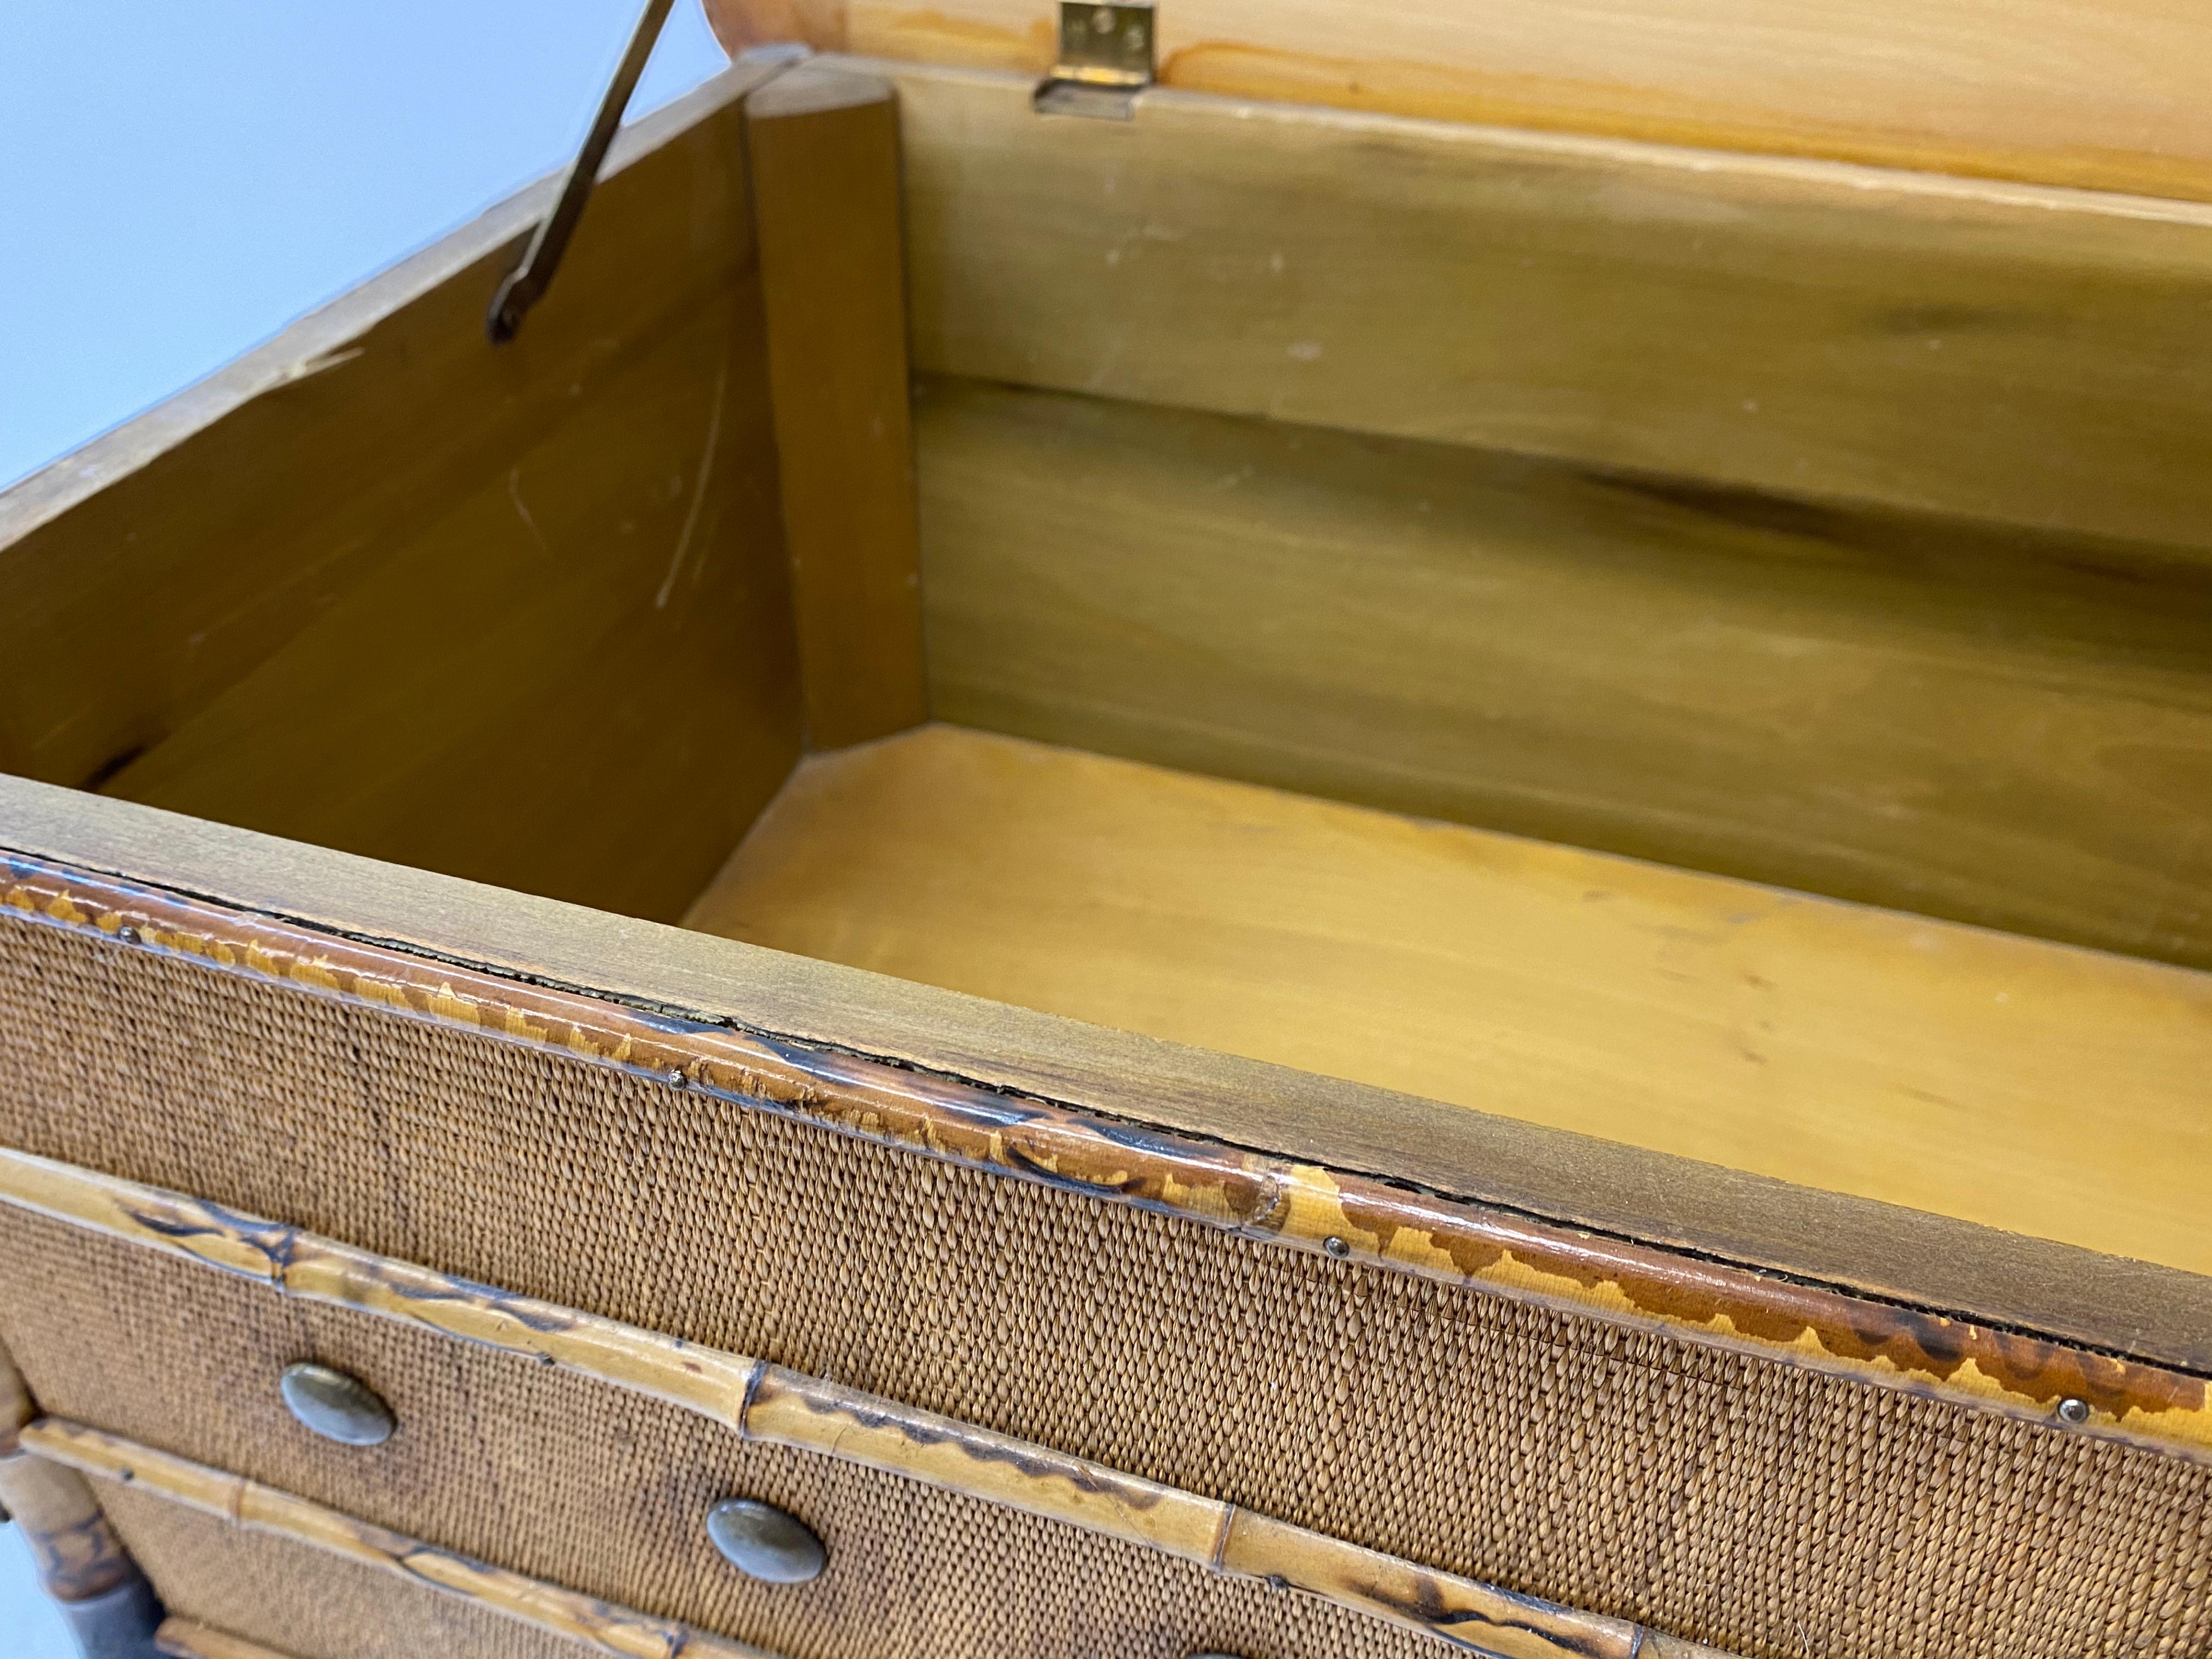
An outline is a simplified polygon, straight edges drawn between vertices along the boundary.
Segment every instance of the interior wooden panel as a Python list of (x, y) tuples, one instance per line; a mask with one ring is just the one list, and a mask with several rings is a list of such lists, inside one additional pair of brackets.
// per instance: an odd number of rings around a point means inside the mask
[(1819, 507), (1426, 444), (949, 380), (929, 381), (918, 403), (933, 704), (943, 719), (1056, 743), (2179, 963), (2212, 964), (2212, 574), (2125, 548)]
[(1235, 101), (1165, 91), (1144, 95), (1131, 122), (1038, 116), (1026, 78), (954, 70), (897, 69), (907, 168), (915, 360), (925, 371), (1490, 447), (1808, 497), (1869, 502), (2192, 547), (2212, 545), (2212, 210), (2202, 206)]
[(984, 734), (939, 726), (806, 762), (685, 921), (692, 927), (1064, 1015), (1372, 1084), (1648, 1148), (2191, 1270), (2212, 1271), (2202, 1198), (2212, 1176), (2212, 1120), (2179, 1109), (2212, 1065), (2212, 976), (2172, 969)]
[(509, 346), (486, 343), (483, 308), (546, 192), (528, 191), (204, 383), (10, 491), (0, 507), (0, 587), (9, 599), (11, 648), (0, 662), (0, 767), (366, 853), (645, 915), (673, 915), (717, 865), (798, 753), (799, 722), (740, 118), (734, 101), (763, 71), (746, 69), (671, 106), (624, 140), (628, 162), (598, 190), (558, 281)]
[[(2212, 125), (2199, 89), (2212, 68), (2212, 17), (2183, 0), (1859, 0), (1848, 6), (1781, 8), (1757, 0), (1515, 0), (1484, 4), (1418, 0), (1353, 8), (1344, 0), (1167, 0), (1157, 18), (1160, 81), (1188, 90), (2127, 191), (2212, 199)], [(823, 50), (1045, 74), (1056, 55), (1051, 0), (945, 0), (923, 9), (900, 0), (707, 0), (708, 15), (731, 48), (799, 39)]]
[(757, 392), (764, 373), (758, 331), (726, 303), (705, 307), (421, 535), (404, 542), (259, 666), (106, 784), (109, 793), (218, 820), (633, 914), (673, 917), (732, 847), (797, 758), (799, 712), (765, 400)]
[(747, 100), (748, 138), (759, 237), (781, 489), (810, 745), (831, 749), (905, 729), (927, 718), (906, 337), (897, 116), (893, 89), (885, 80), (808, 64), (782, 75)]

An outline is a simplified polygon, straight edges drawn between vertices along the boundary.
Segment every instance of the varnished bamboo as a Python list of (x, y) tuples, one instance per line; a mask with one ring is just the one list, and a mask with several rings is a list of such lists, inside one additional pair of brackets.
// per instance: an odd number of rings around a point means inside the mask
[(173, 1618), (165, 1620), (157, 1632), (155, 1641), (157, 1651), (167, 1659), (290, 1659), (289, 1655), (195, 1621)]
[[(1392, 1182), (1147, 1129), (909, 1069), (509, 978), (23, 857), (0, 864), (0, 905), (16, 916), (238, 975), (704, 1090), (904, 1149), (1176, 1215), (1260, 1240), (1599, 1316), (1790, 1364), (2053, 1425), (2054, 1431), (2101, 1436), (2198, 1458), (2212, 1458), (2212, 1412), (2203, 1377), (1935, 1312), (1449, 1199)], [(9, 1179), (27, 1191), (59, 1182), (95, 1224), (112, 1216), (100, 1177), (11, 1153)], [(191, 1240), (191, 1249), (242, 1273), (265, 1275), (267, 1254), (221, 1227)], [(480, 1316), (430, 1296), (422, 1316), (463, 1322)], [(680, 1366), (659, 1386), (726, 1389)], [(2078, 1400), (2087, 1417), (2076, 1427), (2057, 1429), (2063, 1402)]]
[(15, 1523), (30, 1553), (39, 1583), (48, 1596), (61, 1603), (83, 1602), (117, 1589), (137, 1577), (138, 1571), (104, 1515), (94, 1494), (80, 1474), (27, 1455), (20, 1443), (21, 1431), (36, 1418), (34, 1405), (10, 1356), (0, 1347), (0, 1505)]
[[(1647, 1633), (1633, 1622), (1557, 1607), (1251, 1513), (1237, 1506), (745, 1357), (688, 1344), (635, 1327), (433, 1272), (191, 1198), (15, 1152), (0, 1151), (0, 1200), (114, 1238), (270, 1283), (278, 1292), (431, 1329), (683, 1407), (751, 1439), (839, 1459), (1135, 1543), (1224, 1572), (1279, 1583), (1415, 1630), (1453, 1637), (1508, 1659), (1634, 1659)], [(88, 1474), (131, 1480), (240, 1523), (283, 1533), (502, 1606), (505, 1610), (625, 1654), (665, 1655), (658, 1647), (616, 1645), (561, 1593), (382, 1531), (253, 1483), (72, 1424), (47, 1419), (22, 1431), (26, 1447)]]
[(242, 1528), (285, 1537), (383, 1571), (623, 1659), (776, 1659), (760, 1649), (700, 1632), (674, 1621), (653, 1618), (436, 1547), (251, 1480), (82, 1425), (44, 1418), (22, 1431), (25, 1449), (63, 1468), (160, 1494)]

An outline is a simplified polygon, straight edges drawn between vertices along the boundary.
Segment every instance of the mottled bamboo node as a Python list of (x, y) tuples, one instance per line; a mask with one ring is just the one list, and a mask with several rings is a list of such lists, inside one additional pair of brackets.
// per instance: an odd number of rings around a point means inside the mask
[[(21, 855), (0, 855), (0, 913), (250, 979), (622, 1072), (659, 1087), (684, 1086), (914, 1153), (1049, 1186), (1083, 1197), (1176, 1216), (1359, 1270), (1388, 1270), (2035, 1424), (2212, 1462), (2212, 1404), (2203, 1376), (1736, 1265), (1604, 1236), (1356, 1174), (1198, 1139), (915, 1070), (512, 978)], [(264, 1241), (234, 1232), (203, 1239), (194, 1252), (212, 1264), (300, 1286)]]

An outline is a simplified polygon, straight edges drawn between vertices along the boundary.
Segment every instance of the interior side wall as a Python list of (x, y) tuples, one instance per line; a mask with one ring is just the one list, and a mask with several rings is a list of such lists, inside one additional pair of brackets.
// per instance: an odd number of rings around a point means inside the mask
[(2142, 550), (1827, 508), (1434, 445), (952, 380), (928, 381), (917, 405), (932, 697), (940, 718), (1082, 748), (2199, 966), (2212, 965), (2212, 850), (2202, 833), (2212, 763), (2212, 579), (2186, 564), (2146, 572)]
[(901, 94), (915, 365), (926, 372), (1485, 447), (1752, 489), (2212, 550), (2212, 371), (2204, 295), (2212, 289), (2212, 207), (1267, 105), (1164, 91), (1144, 94), (1126, 122), (1038, 115), (1026, 78), (890, 66)]
[(1125, 122), (1039, 116), (1018, 76), (896, 65), (905, 151), (932, 712), (941, 720), (2190, 965), (2212, 966), (2212, 599), (2204, 305), (2212, 271), (2212, 215), (2197, 206), (1148, 93)]
[(799, 752), (801, 721), (738, 94), (759, 74), (738, 71), (651, 119), (627, 141), (633, 159), (598, 189), (557, 281), (510, 345), (485, 342), (483, 308), (548, 197), (543, 187), (510, 203), (240, 363), (0, 501), (0, 580), (15, 623), (0, 671), (0, 769), (389, 860), (648, 917), (678, 915), (778, 786)]

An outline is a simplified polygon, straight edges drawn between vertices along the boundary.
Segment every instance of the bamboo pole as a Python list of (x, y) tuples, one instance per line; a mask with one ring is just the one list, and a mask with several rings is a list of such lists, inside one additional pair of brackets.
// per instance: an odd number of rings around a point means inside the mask
[(2202, 1376), (1396, 1186), (1382, 1180), (1148, 1129), (1139, 1137), (1072, 1107), (1004, 1097), (969, 1084), (437, 961), (27, 856), (10, 856), (0, 875), (0, 906), (16, 917), (245, 977), (724, 1097), (909, 1152), (1190, 1219), (1261, 1242), (1423, 1278), (1965, 1407), (2212, 1462), (2212, 1395)]
[[(411, 1265), (180, 1194), (12, 1151), (0, 1150), (0, 1200), (102, 1235), (269, 1284), (281, 1294), (368, 1313), (555, 1366), (698, 1413), (747, 1438), (836, 1458), (1152, 1548), (1224, 1573), (1301, 1589), (1346, 1607), (1509, 1659), (1636, 1659), (1646, 1650), (1727, 1659), (1715, 1650), (1675, 1643), (1628, 1620), (1568, 1609), (1376, 1552), (1084, 1459), (768, 1364)], [(496, 1572), (383, 1533), (370, 1540), (356, 1524), (245, 1480), (72, 1425), (46, 1422), (23, 1431), (24, 1445), (87, 1474), (134, 1476), (197, 1506), (441, 1583)]]

